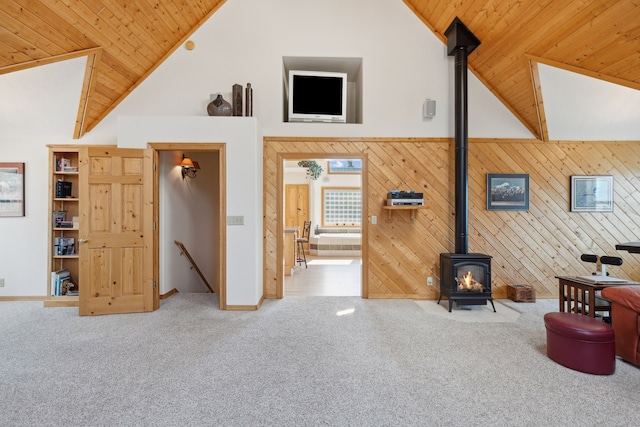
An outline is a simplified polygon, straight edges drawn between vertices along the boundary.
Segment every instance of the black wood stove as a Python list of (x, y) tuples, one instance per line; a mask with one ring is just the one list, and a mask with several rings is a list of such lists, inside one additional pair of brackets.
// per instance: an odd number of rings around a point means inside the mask
[(440, 294), (439, 303), (443, 296), (449, 298), (449, 312), (451, 312), (453, 302), (462, 305), (486, 305), (489, 300), (495, 313), (495, 307), (491, 294), (491, 255), (468, 254), (468, 153), (467, 80), (467, 56), (481, 43), (456, 16), (445, 32), (449, 56), (455, 56), (455, 172), (455, 253), (440, 253)]
[(452, 306), (454, 301), (459, 305), (486, 305), (489, 300), (495, 313), (495, 307), (491, 293), (491, 256), (482, 254), (464, 254), (444, 253), (440, 255), (440, 276), (441, 274), (439, 304), (443, 296), (449, 299), (449, 312), (452, 312)]

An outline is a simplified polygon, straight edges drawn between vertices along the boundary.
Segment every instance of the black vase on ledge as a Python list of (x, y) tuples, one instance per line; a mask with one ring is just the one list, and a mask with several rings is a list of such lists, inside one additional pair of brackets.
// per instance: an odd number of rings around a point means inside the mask
[(218, 94), (215, 100), (209, 103), (207, 107), (207, 111), (209, 116), (232, 116), (233, 112), (231, 104), (224, 99), (221, 94)]

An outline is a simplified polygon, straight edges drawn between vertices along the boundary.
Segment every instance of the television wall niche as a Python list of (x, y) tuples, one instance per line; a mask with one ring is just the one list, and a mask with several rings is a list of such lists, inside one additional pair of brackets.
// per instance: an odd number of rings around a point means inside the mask
[[(283, 58), (283, 73), (282, 77), (283, 87), (283, 100), (282, 104), (283, 116), (283, 122), (288, 122), (289, 86), (289, 70), (347, 73), (347, 112), (346, 123), (363, 123), (362, 110), (362, 58), (342, 57), (294, 57), (288, 56)], [(318, 124), (339, 125), (342, 123), (320, 123)], [(306, 121), (301, 123), (308, 124)]]

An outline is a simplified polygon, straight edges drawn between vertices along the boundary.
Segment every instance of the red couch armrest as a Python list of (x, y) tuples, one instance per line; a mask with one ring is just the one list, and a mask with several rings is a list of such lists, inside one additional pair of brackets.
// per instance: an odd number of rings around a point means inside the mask
[(601, 294), (604, 298), (628, 308), (640, 314), (640, 285), (624, 285), (622, 286), (612, 286), (603, 289)]

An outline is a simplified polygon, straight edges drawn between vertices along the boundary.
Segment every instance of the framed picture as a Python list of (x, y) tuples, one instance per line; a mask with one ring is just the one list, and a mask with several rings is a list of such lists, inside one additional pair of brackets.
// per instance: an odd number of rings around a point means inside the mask
[(529, 174), (487, 174), (487, 210), (529, 210)]
[(25, 215), (24, 200), (24, 163), (0, 163), (0, 217), (12, 217)]
[(358, 174), (362, 172), (362, 159), (336, 159), (334, 160), (329, 160), (328, 165), (328, 173), (354, 174)]
[(613, 176), (571, 176), (571, 212), (613, 212)]

